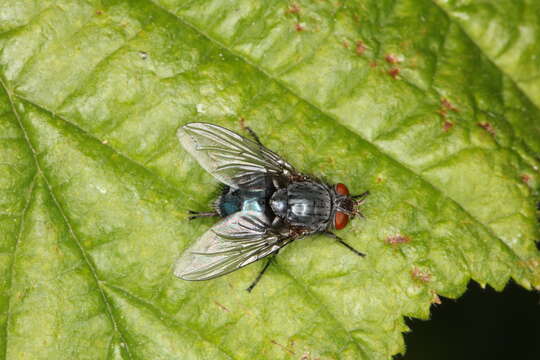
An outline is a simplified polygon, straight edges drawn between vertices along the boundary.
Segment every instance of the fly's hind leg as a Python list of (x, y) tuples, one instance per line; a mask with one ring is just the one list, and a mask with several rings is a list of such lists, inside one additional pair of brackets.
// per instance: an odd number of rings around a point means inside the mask
[(249, 133), (250, 135), (254, 140), (256, 142), (261, 146), (263, 146), (262, 142), (261, 142), (259, 137), (258, 136), (249, 126), (245, 126), (245, 128)]
[(193, 211), (189, 210), (188, 213), (191, 215), (187, 218), (190, 220), (196, 219), (197, 218), (210, 217), (219, 216), (219, 215), (216, 211), (210, 212), (201, 212)]
[(360, 252), (344, 241), (338, 236), (331, 232), (323, 232), (325, 233), (321, 233), (324, 235), (334, 239), (341, 244), (357, 255), (363, 257), (366, 255)]
[(278, 253), (279, 251), (279, 250), (269, 256), (266, 263), (257, 276), (250, 286), (246, 289), (250, 293), (260, 280), (261, 278), (268, 268), (270, 264), (274, 259)]

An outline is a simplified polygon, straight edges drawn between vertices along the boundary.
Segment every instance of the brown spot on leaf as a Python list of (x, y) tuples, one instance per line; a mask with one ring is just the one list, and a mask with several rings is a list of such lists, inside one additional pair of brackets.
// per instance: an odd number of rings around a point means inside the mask
[(379, 176), (378, 176), (375, 181), (376, 181), (377, 184), (380, 184), (383, 180), (383, 178)]
[(437, 112), (441, 117), (441, 118), (445, 119), (447, 114), (447, 113), (446, 109), (441, 108), (437, 110)]
[(398, 68), (393, 68), (389, 70), (388, 69), (388, 73), (392, 78), (397, 79), (397, 78), (400, 73), (400, 69)]
[(366, 48), (365, 44), (361, 41), (360, 40), (356, 42), (356, 48), (355, 50), (358, 55), (362, 55), (365, 52)]
[(522, 174), (524, 175), (521, 175), (521, 179), (524, 183), (528, 184), (531, 179), (532, 178), (528, 175), (526, 174)]
[(444, 132), (448, 132), (449, 130), (453, 128), (454, 125), (455, 124), (447, 120), (445, 120), (443, 124), (443, 130)]
[(421, 271), (419, 268), (415, 267), (411, 270), (411, 276), (412, 276), (414, 280), (420, 281), (426, 283), (430, 281), (431, 279), (431, 275), (428, 273)]
[(299, 13), (301, 9), (299, 5), (297, 4), (293, 4), (287, 9), (286, 13), (295, 14)]
[(245, 130), (246, 126), (245, 125), (245, 119), (244, 117), (240, 117), (239, 122), (240, 128), (243, 130)]
[(446, 98), (442, 98), (441, 101), (442, 106), (447, 109), (455, 112), (459, 112), (459, 110)]
[(301, 32), (305, 30), (305, 28), (302, 24), (298, 23), (296, 24), (295, 25), (295, 29), (297, 32)]
[(477, 124), (489, 133), (494, 136), (495, 134), (495, 128), (490, 124), (492, 123), (486, 122), (482, 122)]
[(410, 238), (408, 236), (404, 236), (399, 234), (397, 235), (387, 237), (386, 242), (389, 244), (394, 245), (392, 246), (410, 242)]
[(300, 360), (322, 360), (318, 357), (314, 358), (312, 358), (310, 353), (306, 352), (301, 356)]
[(346, 40), (343, 41), (343, 46), (348, 49), (349, 49), (350, 45), (348, 41)]
[(228, 308), (216, 301), (213, 302), (224, 311), (226, 312), (230, 312), (230, 310)]
[(374, 61), (369, 64), (371, 68), (376, 68), (377, 66), (377, 62)]
[(396, 64), (400, 62), (400, 60), (393, 54), (388, 54), (385, 56), (385, 60), (389, 63), (392, 64)]
[(99, 10), (96, 10), (95, 14), (98, 16), (102, 15), (104, 13), (103, 10), (97, 9)]

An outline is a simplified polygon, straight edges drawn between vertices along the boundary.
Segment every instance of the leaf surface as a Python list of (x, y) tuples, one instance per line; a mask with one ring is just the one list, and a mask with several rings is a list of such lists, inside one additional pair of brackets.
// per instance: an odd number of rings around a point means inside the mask
[[(457, 298), (471, 279), (499, 290), (512, 278), (526, 288), (540, 288), (540, 256), (534, 244), (539, 235), (535, 203), (540, 182), (540, 84), (538, 5), (532, 0), (491, 2), (426, 0), (257, 2), (253, 1), (4, 1), (0, 1), (0, 270), (0, 349), (7, 358), (80, 359), (386, 359), (403, 350), (404, 316), (428, 318), (430, 306), (441, 296)], [(372, 192), (364, 207), (365, 220), (357, 219), (339, 235), (368, 256), (363, 260), (326, 238), (314, 237), (295, 242), (284, 249), (251, 295), (244, 291), (262, 266), (262, 262), (210, 282), (186, 282), (173, 277), (172, 265), (185, 248), (211, 226), (215, 220), (187, 221), (187, 209), (207, 210), (218, 184), (181, 147), (175, 135), (178, 126), (193, 121), (211, 122), (241, 132), (241, 120), (254, 129), (269, 148), (280, 153), (298, 169), (333, 182), (344, 182), (353, 193)]]

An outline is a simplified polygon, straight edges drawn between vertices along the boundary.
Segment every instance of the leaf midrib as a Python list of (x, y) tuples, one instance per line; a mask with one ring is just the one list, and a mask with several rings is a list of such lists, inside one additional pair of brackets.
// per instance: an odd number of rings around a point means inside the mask
[[(119, 326), (112, 310), (111, 304), (102, 286), (104, 285), (130, 295), (155, 310), (155, 308), (146, 302), (130, 293), (125, 289), (109, 284), (97, 276), (97, 272), (88, 255), (78, 239), (68, 219), (56, 198), (48, 181), (44, 173), (41, 169), (35, 150), (28, 136), (13, 102), (11, 93), (8, 92), (6, 85), (0, 74), (0, 84), (9, 100), (11, 109), (17, 120), (18, 125), (23, 133), (26, 145), (30, 150), (37, 169), (36, 178), (41, 175), (46, 185), (46, 189), (49, 193), (62, 217), (70, 233), (81, 253), (85, 264), (90, 270), (95, 280), (107, 313), (115, 331), (120, 337), (121, 341), (126, 345), (126, 349), (129, 359), (134, 359), (129, 348), (129, 345)], [(177, 189), (160, 176), (149, 170), (141, 164), (118, 151), (109, 145), (104, 144), (100, 141), (101, 146), (105, 146), (125, 160), (147, 171), (169, 189), (173, 190)], [(16, 94), (12, 94), (15, 96), (21, 100), (29, 103), (46, 112), (67, 124), (75, 128), (89, 138), (95, 139), (97, 138), (75, 124), (53, 113), (45, 107)], [(218, 343), (211, 341), (200, 332), (192, 329), (205, 341), (213, 346), (228, 357), (234, 360), (235, 358), (227, 351), (221, 347)], [(8, 334), (6, 330), (6, 345)], [(110, 341), (115, 341), (113, 337)]]
[[(100, 293), (100, 296), (105, 306), (106, 312), (110, 320), (114, 330), (119, 336), (122, 342), (127, 345), (125, 347), (129, 359), (133, 359), (129, 346), (125, 338), (118, 325), (118, 323), (113, 314), (112, 307), (101, 285), (101, 281), (98, 276), (96, 270), (84, 248), (83, 248), (68, 219), (64, 211), (53, 192), (46, 176), (41, 167), (34, 147), (23, 124), (17, 109), (12, 98), (12, 94), (9, 90), (0, 73), (0, 85), (3, 89), (8, 99), (12, 111), (17, 121), (19, 127), (24, 136), (25, 142), (31, 153), (37, 169), (36, 177), (41, 176), (50, 195), (57, 209), (60, 213), (65, 224), (71, 236), (79, 250), (87, 266), (91, 273), (97, 287)], [(7, 348), (8, 333), (6, 330), (6, 352)]]

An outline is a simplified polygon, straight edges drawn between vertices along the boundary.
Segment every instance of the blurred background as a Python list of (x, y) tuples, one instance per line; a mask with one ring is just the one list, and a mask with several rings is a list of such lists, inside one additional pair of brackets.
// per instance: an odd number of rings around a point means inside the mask
[(451, 360), (466, 360), (470, 359), (481, 360), (509, 359), (516, 360), (540, 360), (540, 293), (526, 290), (511, 281), (503, 292), (499, 293), (489, 287), (482, 289), (477, 283), (471, 282), (466, 293), (458, 301), (441, 297), (442, 304), (432, 307), (432, 319), (428, 321), (407, 318), (407, 323), (412, 332), (405, 335), (408, 353), (404, 356), (396, 356), (395, 360)]

